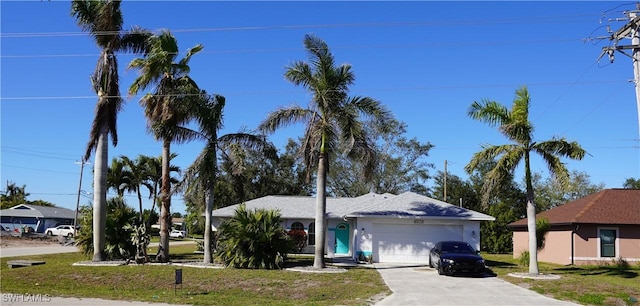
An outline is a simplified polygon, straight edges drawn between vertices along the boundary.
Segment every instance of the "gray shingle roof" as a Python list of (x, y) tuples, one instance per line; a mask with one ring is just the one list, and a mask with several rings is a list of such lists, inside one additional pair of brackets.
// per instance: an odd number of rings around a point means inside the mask
[(36, 205), (26, 204), (22, 204), (6, 209), (0, 210), (0, 216), (25, 217), (50, 218), (58, 218), (75, 219), (75, 211), (64, 208), (58, 207), (52, 207)]
[[(466, 209), (411, 192), (406, 192), (399, 195), (370, 193), (354, 198), (327, 198), (327, 218), (360, 217), (385, 217), (408, 218), (444, 218), (489, 221), (496, 220), (492, 217), (475, 211)], [(245, 202), (247, 209), (266, 208), (279, 210), (283, 218), (294, 219), (315, 219), (315, 197), (293, 196), (266, 196)], [(231, 217), (239, 204), (212, 211), (212, 215), (216, 217)]]

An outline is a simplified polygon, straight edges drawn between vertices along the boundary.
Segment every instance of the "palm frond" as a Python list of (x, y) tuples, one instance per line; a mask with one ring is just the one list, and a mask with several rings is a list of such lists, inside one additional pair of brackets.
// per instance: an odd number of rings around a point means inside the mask
[(311, 120), (314, 113), (308, 109), (304, 109), (298, 106), (293, 106), (286, 108), (281, 108), (273, 112), (269, 113), (266, 119), (262, 122), (260, 124), (258, 128), (261, 131), (265, 133), (271, 133), (275, 132), (278, 128), (285, 127), (292, 125), (296, 123), (308, 122)]
[(551, 154), (558, 155), (572, 159), (576, 160), (580, 160), (584, 158), (587, 153), (576, 141), (570, 142), (563, 138), (553, 138), (552, 140), (536, 143), (532, 148), (541, 154), (543, 152), (547, 152)]
[(506, 124), (510, 123), (510, 117), (509, 110), (504, 106), (494, 101), (487, 100), (483, 100), (480, 102), (474, 101), (470, 107), (468, 111), (468, 115), (473, 119), (485, 122), (492, 126)]
[(193, 47), (188, 49), (185, 56), (179, 61), (179, 65), (185, 67), (183, 66), (187, 66), (188, 68), (188, 64), (192, 56), (198, 53), (202, 50), (203, 50), (204, 46), (200, 44), (198, 44)]
[(286, 68), (284, 75), (285, 79), (291, 82), (296, 85), (300, 86), (300, 85), (307, 89), (316, 87), (314, 76), (310, 66), (306, 62), (300, 61), (295, 61), (294, 63)]
[(518, 150), (519, 146), (515, 144), (507, 144), (505, 145), (483, 145), (481, 151), (475, 153), (472, 158), (470, 162), (465, 166), (465, 171), (469, 174), (478, 169), (481, 164), (495, 160), (498, 156), (502, 154), (506, 154), (509, 152)]
[(131, 52), (136, 54), (141, 53), (145, 54), (149, 51), (150, 47), (149, 42), (149, 38), (152, 37), (152, 33), (150, 31), (137, 26), (134, 26), (129, 30), (122, 34), (119, 43), (117, 50), (120, 51)]

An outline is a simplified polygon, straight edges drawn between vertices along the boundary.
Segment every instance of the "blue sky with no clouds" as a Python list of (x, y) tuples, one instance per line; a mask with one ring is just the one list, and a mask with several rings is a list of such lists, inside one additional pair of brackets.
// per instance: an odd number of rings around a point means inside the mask
[[(182, 52), (200, 42), (205, 49), (191, 59), (191, 75), (203, 89), (227, 97), (224, 134), (245, 127), (254, 129), (267, 113), (281, 106), (308, 104), (309, 94), (284, 80), (283, 73), (286, 65), (296, 60), (307, 60), (302, 41), (305, 34), (312, 32), (327, 42), (338, 63), (349, 63), (357, 76), (351, 94), (372, 96), (384, 103), (398, 119), (408, 124), (408, 136), (435, 145), (428, 160), (436, 166), (431, 173), (442, 170), (446, 159), (450, 173), (466, 178), (463, 168), (483, 144), (502, 144), (508, 142), (496, 130), (467, 116), (467, 109), (474, 100), (491, 99), (510, 106), (517, 87), (527, 85), (532, 99), (529, 118), (534, 122), (536, 139), (543, 140), (556, 136), (578, 141), (590, 154), (581, 161), (566, 161), (569, 169), (586, 172), (594, 183), (605, 183), (607, 188), (620, 187), (627, 177), (640, 178), (639, 129), (631, 59), (618, 52), (612, 65), (606, 57), (596, 63), (602, 48), (609, 44), (608, 40), (584, 40), (607, 35), (607, 26), (616, 31), (625, 23), (609, 20), (624, 17), (623, 11), (636, 8), (634, 2), (480, 2), (294, 2), (124, 1), (122, 5), (126, 28), (136, 25), (153, 30), (168, 28), (175, 34)], [(0, 182), (3, 188), (7, 180), (26, 186), (31, 199), (44, 199), (68, 208), (75, 208), (79, 176), (78, 160), (84, 151), (96, 101), (89, 79), (100, 52), (92, 41), (73, 21), (69, 1), (41, 1), (17, 2), (1, 1), (0, 5), (2, 37), (0, 43), (1, 161)], [(118, 121), (119, 145), (109, 149), (109, 156), (160, 155), (162, 146), (145, 130), (146, 123), (137, 96), (128, 99)], [(174, 162), (185, 169), (203, 148), (201, 142), (172, 146), (179, 156)], [(133, 55), (121, 54), (119, 60), (123, 95), (137, 72), (125, 70)], [(281, 149), (287, 138), (301, 136), (303, 127), (290, 127), (271, 136), (271, 140)], [(85, 169), (82, 189), (92, 191), (91, 169)], [(182, 198), (176, 196), (172, 203), (174, 211), (185, 212)], [(547, 175), (546, 168), (534, 158), (534, 170)], [(135, 196), (127, 199), (134, 206)]]

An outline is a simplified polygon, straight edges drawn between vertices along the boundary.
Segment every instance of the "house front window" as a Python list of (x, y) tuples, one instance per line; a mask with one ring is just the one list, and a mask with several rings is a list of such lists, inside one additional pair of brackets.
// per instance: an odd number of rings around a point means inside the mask
[(302, 223), (298, 222), (294, 222), (291, 226), (290, 230), (300, 230), (304, 231), (304, 227)]
[(599, 243), (600, 257), (616, 257), (616, 247), (617, 229), (599, 229)]
[(309, 225), (308, 230), (308, 245), (315, 245), (315, 222), (311, 222)]

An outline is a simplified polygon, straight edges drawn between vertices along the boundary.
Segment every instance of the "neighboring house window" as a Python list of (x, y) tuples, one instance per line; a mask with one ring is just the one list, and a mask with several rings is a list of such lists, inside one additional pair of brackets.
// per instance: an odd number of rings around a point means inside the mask
[(599, 231), (599, 239), (600, 257), (616, 257), (616, 247), (617, 229), (608, 229), (600, 228)]
[(309, 224), (308, 231), (308, 245), (315, 245), (315, 223), (313, 222)]
[(298, 222), (294, 222), (291, 226), (290, 230), (300, 230), (304, 231), (304, 227), (302, 223)]

